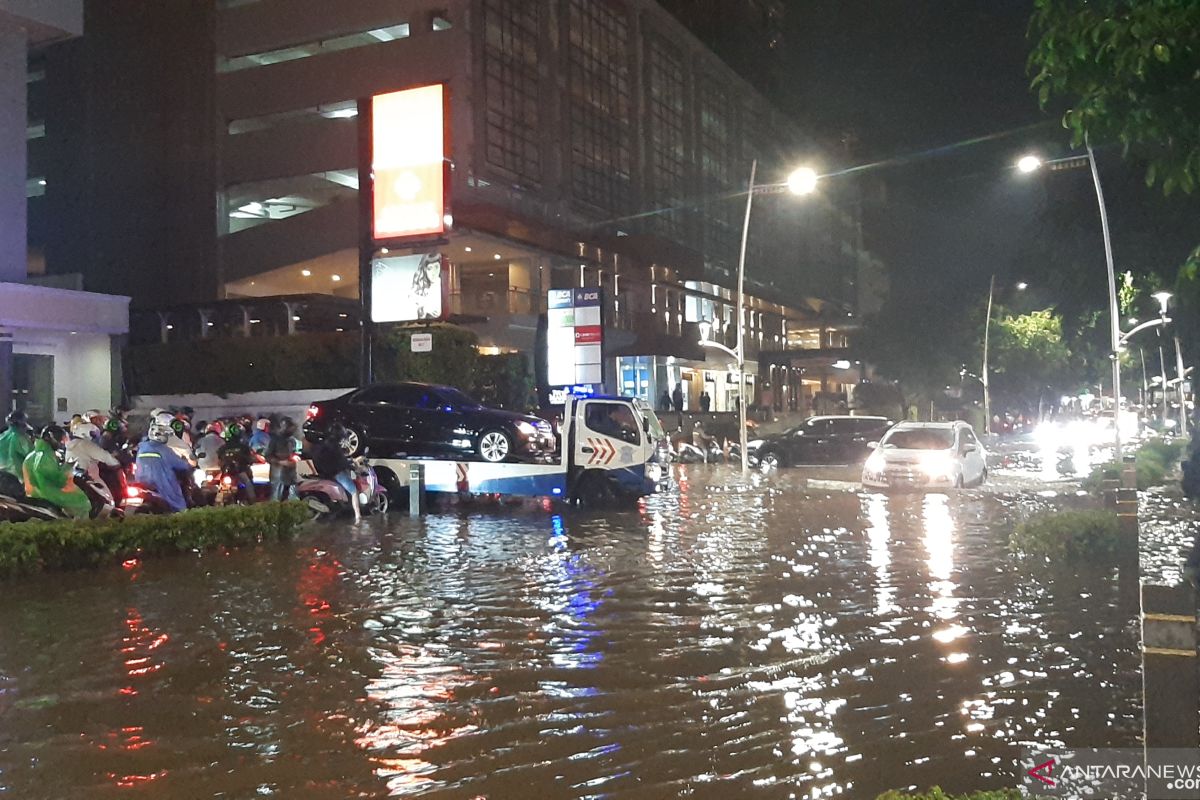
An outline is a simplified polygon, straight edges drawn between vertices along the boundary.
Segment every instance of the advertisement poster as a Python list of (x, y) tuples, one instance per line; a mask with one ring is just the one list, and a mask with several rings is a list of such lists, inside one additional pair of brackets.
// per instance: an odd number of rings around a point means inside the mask
[(376, 241), (407, 237), (441, 235), (445, 229), (445, 159), (444, 88), (441, 84), (378, 95), (372, 98), (372, 134), (374, 186), (373, 230)]
[(598, 288), (550, 290), (548, 295), (547, 366), (547, 378), (549, 386), (597, 386), (603, 383), (602, 356), (603, 352), (602, 291)]
[(379, 257), (372, 261), (371, 320), (377, 323), (402, 322), (442, 318), (443, 282), (442, 256), (439, 252), (399, 256)]

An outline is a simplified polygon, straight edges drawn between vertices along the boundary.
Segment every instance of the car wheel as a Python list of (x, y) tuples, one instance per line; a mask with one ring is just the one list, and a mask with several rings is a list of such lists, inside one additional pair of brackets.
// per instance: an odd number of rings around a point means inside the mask
[(480, 457), (486, 462), (495, 463), (505, 462), (512, 452), (512, 440), (508, 434), (501, 430), (493, 429), (484, 432), (479, 439), (477, 450)]
[(614, 503), (615, 497), (612, 486), (606, 477), (599, 474), (585, 475), (578, 496), (581, 503), (587, 509), (602, 509), (610, 507)]
[(761, 455), (759, 459), (762, 466), (765, 470), (772, 470), (785, 465), (777, 452), (769, 451)]
[(350, 427), (345, 427), (345, 436), (342, 445), (344, 451), (348, 457), (353, 458), (363, 454), (365, 447), (365, 436), (355, 429)]

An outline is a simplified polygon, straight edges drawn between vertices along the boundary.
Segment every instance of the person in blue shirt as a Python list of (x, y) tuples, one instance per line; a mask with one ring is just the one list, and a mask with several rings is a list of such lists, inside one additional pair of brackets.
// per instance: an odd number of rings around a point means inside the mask
[(135, 466), (135, 479), (160, 495), (173, 511), (184, 511), (187, 507), (179, 478), (188, 478), (194, 468), (167, 445), (172, 433), (171, 428), (155, 420), (151, 425), (146, 437), (139, 445)]
[(270, 420), (266, 418), (259, 418), (254, 425), (255, 431), (251, 436), (248, 443), (250, 449), (259, 456), (264, 454), (270, 441)]

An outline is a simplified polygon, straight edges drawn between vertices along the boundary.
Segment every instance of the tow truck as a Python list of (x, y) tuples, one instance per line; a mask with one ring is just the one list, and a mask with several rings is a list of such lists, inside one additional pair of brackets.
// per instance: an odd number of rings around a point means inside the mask
[(665, 488), (667, 477), (664, 460), (666, 435), (652, 408), (636, 398), (592, 396), (566, 398), (558, 431), (559, 445), (557, 453), (546, 461), (530, 463), (512, 462), (495, 463), (431, 458), (369, 458), (383, 486), (395, 494), (409, 485), (412, 467), (420, 465), (426, 492), (463, 496), (480, 495), (520, 498), (546, 498), (580, 504), (593, 509), (627, 503)]

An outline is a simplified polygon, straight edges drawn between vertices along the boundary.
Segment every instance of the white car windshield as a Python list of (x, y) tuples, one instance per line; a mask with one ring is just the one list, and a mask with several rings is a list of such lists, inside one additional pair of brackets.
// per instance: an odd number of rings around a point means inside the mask
[(944, 450), (953, 447), (954, 431), (945, 429), (907, 429), (905, 430), (893, 430), (882, 442), (880, 446), (911, 450)]

